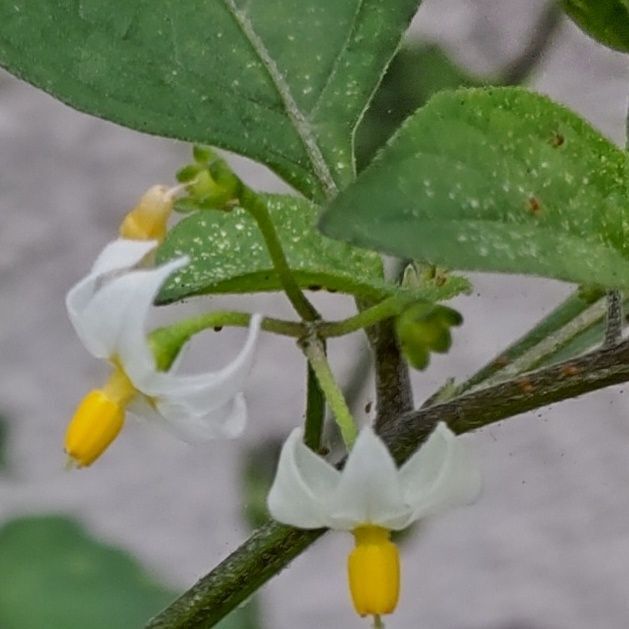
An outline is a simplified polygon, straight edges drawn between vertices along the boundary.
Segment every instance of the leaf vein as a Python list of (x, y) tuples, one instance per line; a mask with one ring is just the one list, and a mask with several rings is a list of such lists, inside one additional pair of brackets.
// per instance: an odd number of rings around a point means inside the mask
[(225, 6), (237, 24), (268, 73), (281, 99), (287, 114), (302, 142), (307, 153), (315, 175), (320, 182), (326, 197), (330, 199), (337, 195), (338, 189), (319, 146), (310, 124), (300, 109), (292, 95), (291, 90), (284, 76), (271, 56), (263, 41), (256, 31), (247, 14), (236, 6), (235, 0), (222, 0)]

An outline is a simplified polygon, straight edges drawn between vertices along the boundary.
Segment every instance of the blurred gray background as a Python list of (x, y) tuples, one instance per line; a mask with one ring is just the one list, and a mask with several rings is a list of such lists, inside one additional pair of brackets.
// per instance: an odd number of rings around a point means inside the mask
[[(102, 380), (106, 370), (86, 353), (72, 331), (64, 310), (64, 293), (85, 272), (102, 246), (114, 237), (121, 216), (151, 184), (173, 182), (173, 172), (190, 157), (187, 145), (144, 135), (78, 113), (5, 74), (0, 74), (0, 317), (0, 413), (10, 418), (10, 474), (0, 477), (0, 523), (17, 514), (56, 511), (77, 515), (96, 536), (134, 552), (154, 575), (179, 590), (187, 587), (245, 539), (238, 482), (244, 447), (267, 435), (284, 435), (301, 419), (304, 388), (299, 352), (290, 340), (263, 336), (248, 391), (252, 419), (244, 440), (191, 447), (148, 425), (131, 422), (105, 456), (89, 470), (65, 473), (61, 442), (65, 425), (79, 399)], [(402, 599), (397, 612), (387, 623), (389, 628), (464, 629), (579, 629), (626, 627), (629, 620), (629, 412), (621, 386), (507, 421), (465, 437), (484, 470), (485, 491), (477, 503), (427, 522), (405, 547)], [(475, 276), (475, 293), (454, 302), (466, 317), (449, 356), (436, 358), (430, 371), (414, 376), (418, 402), (451, 376), (462, 378), (487, 361), (570, 292), (569, 285), (529, 278)], [(623, 144), (629, 70), (627, 58), (591, 41), (568, 21), (563, 21), (530, 85), (577, 110), (617, 144)], [(519, 54), (545, 1), (526, 0), (426, 0), (412, 26), (412, 35), (441, 43), (457, 61), (479, 73), (492, 74)], [(345, 590), (345, 557), (352, 543), (349, 535), (329, 534), (262, 590), (267, 629), (367, 626), (353, 612)], [(190, 366), (217, 366), (229, 359), (243, 338), (243, 330), (227, 330), (219, 334), (208, 333), (191, 349)], [(184, 306), (188, 310), (229, 305), (291, 315), (281, 296), (269, 295), (254, 299), (198, 299)], [(338, 373), (348, 375), (365, 350), (358, 335), (331, 347)], [(277, 190), (278, 182), (267, 170), (237, 157), (233, 161), (253, 187)], [(342, 297), (316, 295), (317, 302), (330, 318), (349, 311), (351, 303)]]

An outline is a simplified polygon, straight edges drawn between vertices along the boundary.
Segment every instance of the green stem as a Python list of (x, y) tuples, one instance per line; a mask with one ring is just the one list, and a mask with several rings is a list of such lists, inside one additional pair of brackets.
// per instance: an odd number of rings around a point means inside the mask
[(605, 317), (607, 310), (606, 300), (601, 299), (582, 312), (565, 325), (552, 334), (550, 334), (540, 342), (524, 352), (501, 370), (485, 380), (480, 386), (488, 386), (531, 370), (551, 357), (572, 340), (586, 330), (590, 328)]
[(579, 290), (573, 293), (533, 328), (504, 351), (496, 358), (480, 369), (457, 389), (461, 392), (466, 391), (487, 380), (534, 347), (570, 323), (603, 295), (603, 291), (594, 291), (589, 295), (585, 295)]
[(304, 295), (293, 275), (290, 268), (276, 230), (266, 204), (263, 199), (240, 180), (238, 195), (240, 205), (249, 212), (256, 222), (265, 241), (270, 256), (283, 288), (289, 300), (301, 318), (307, 321), (314, 321), (320, 318), (316, 310)]
[[(472, 392), (445, 403), (438, 404), (405, 414), (397, 422), (389, 423), (381, 435), (398, 462), (406, 460), (432, 431), (437, 422), (444, 421), (457, 433), (469, 432), (503, 419), (612, 385), (629, 381), (629, 342), (625, 341), (612, 348), (599, 350), (497, 385)], [(213, 627), (232, 609), (244, 600), (318, 538), (324, 531), (299, 530), (272, 522), (255, 532), (253, 536), (217, 567), (148, 624), (149, 629), (199, 629)]]
[[(169, 369), (182, 347), (193, 335), (208, 329), (219, 329), (226, 326), (248, 327), (252, 315), (249, 313), (233, 311), (214, 311), (185, 319), (171, 325), (155, 329), (149, 336), (149, 342), (154, 353), (158, 369), (165, 371)], [(261, 328), (266, 331), (277, 334), (298, 338), (304, 336), (307, 332), (306, 327), (301, 323), (266, 317), (262, 321)]]
[(623, 300), (621, 291), (617, 290), (609, 290), (606, 296), (606, 327), (604, 341), (604, 345), (610, 347), (618, 343), (622, 339), (623, 319)]
[(316, 338), (308, 338), (301, 343), (304, 352), (316, 376), (322, 391), (339, 427), (344, 442), (348, 450), (352, 447), (357, 435), (357, 428), (351, 412), (332, 372), (324, 350), (323, 342)]
[(304, 435), (304, 443), (315, 452), (320, 451), (323, 427), (325, 416), (325, 397), (316, 375), (310, 363), (307, 363), (307, 392)]
[(317, 330), (320, 336), (327, 338), (342, 336), (374, 325), (385, 319), (398, 315), (401, 311), (413, 301), (417, 301), (417, 299), (409, 296), (395, 295), (385, 299), (373, 306), (368, 307), (351, 317), (339, 321), (323, 322), (317, 326)]

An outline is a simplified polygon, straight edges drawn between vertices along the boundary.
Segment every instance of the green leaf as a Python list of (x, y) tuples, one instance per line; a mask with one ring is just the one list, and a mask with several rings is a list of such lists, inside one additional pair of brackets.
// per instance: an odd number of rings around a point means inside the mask
[[(201, 211), (184, 219), (171, 230), (157, 254), (157, 262), (163, 262), (186, 254), (192, 261), (168, 281), (158, 297), (158, 303), (168, 303), (195, 295), (214, 293), (242, 293), (281, 290), (281, 284), (274, 270), (263, 239), (254, 221), (244, 209), (237, 208), (230, 212)], [(266, 195), (269, 210), (290, 265), (300, 286), (304, 288), (338, 291), (378, 299), (389, 295), (398, 288), (384, 282), (381, 257), (372, 252), (355, 248), (324, 237), (315, 228), (318, 214), (317, 207), (300, 198), (281, 195)], [(461, 278), (448, 277), (428, 280), (414, 290), (419, 296), (433, 300), (445, 299), (468, 288), (467, 282)]]
[(147, 619), (171, 601), (175, 595), (153, 581), (127, 553), (93, 540), (73, 521), (58, 516), (38, 516), (13, 520), (0, 529), (0, 626), (4, 629), (98, 629), (135, 629), (144, 625)]
[(412, 43), (401, 48), (393, 59), (356, 132), (356, 157), (359, 171), (364, 169), (376, 152), (393, 134), (407, 117), (426, 102), (438, 91), (463, 87), (479, 87), (484, 82), (459, 66), (443, 51), (435, 45), (422, 43)]
[(14, 0), (0, 3), (0, 65), (78, 109), (141, 131), (226, 148), (264, 162), (306, 195), (319, 198), (350, 181), (353, 173), (352, 132), (421, 0), (193, 0), (137, 0), (133, 3), (126, 0)]
[(609, 47), (625, 52), (629, 52), (629, 0), (563, 0), (562, 4), (566, 12), (586, 33)]
[(450, 268), (540, 275), (579, 283), (613, 287), (629, 287), (629, 212), (627, 156), (575, 114), (544, 97), (517, 88), (459, 90), (437, 94), (428, 105), (414, 114), (353, 185), (341, 193), (324, 213), (320, 227), (327, 235), (391, 254), (445, 265)]

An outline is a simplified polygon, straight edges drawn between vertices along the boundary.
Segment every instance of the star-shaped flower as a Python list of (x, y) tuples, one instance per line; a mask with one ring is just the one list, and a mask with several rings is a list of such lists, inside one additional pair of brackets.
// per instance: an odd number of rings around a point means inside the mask
[(238, 356), (221, 370), (197, 375), (177, 375), (174, 368), (167, 372), (158, 371), (146, 336), (145, 323), (155, 297), (164, 281), (176, 270), (188, 264), (184, 257), (153, 269), (134, 268), (157, 247), (157, 241), (135, 240), (121, 238), (108, 245), (98, 257), (90, 273), (76, 284), (68, 293), (66, 303), (70, 319), (82, 343), (93, 356), (109, 361), (114, 371), (104, 387), (89, 393), (79, 406), (67, 430), (65, 445), (66, 451), (77, 466), (88, 466), (99, 456), (120, 431), (126, 411), (156, 420), (186, 441), (200, 441), (220, 437), (235, 437), (243, 430), (246, 420), (246, 405), (241, 392), (252, 363), (261, 317), (255, 314), (251, 320), (248, 337)]
[(280, 522), (305, 529), (325, 527), (353, 532), (357, 544), (348, 561), (349, 583), (355, 608), (359, 614), (379, 616), (394, 611), (399, 593), (399, 560), (396, 546), (389, 540), (390, 530), (401, 530), (417, 520), (452, 506), (469, 502), (476, 497), (480, 489), (480, 474), (468, 457), (461, 442), (444, 423), (440, 423), (422, 447), (398, 469), (386, 446), (371, 428), (363, 428), (341, 471), (337, 469), (303, 444), (303, 431), (298, 428), (292, 432), (283, 447), (276, 476), (268, 498), (270, 514)]

